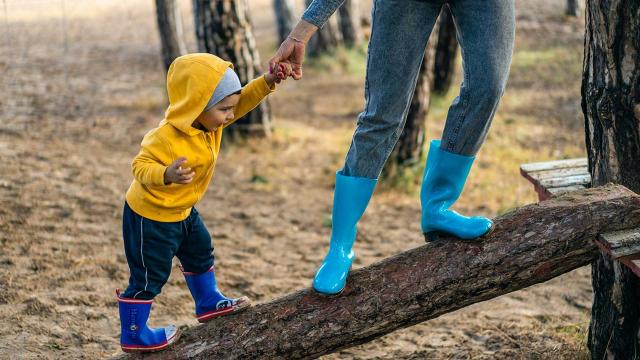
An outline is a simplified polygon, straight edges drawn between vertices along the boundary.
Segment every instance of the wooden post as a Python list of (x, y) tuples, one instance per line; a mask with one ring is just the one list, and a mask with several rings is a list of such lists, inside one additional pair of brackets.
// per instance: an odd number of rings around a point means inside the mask
[[(640, 112), (636, 112), (640, 105), (640, 43), (637, 38), (640, 33), (640, 2), (623, 0), (604, 1), (600, 0), (587, 0), (586, 5), (586, 23), (582, 89), (582, 107), (585, 118), (586, 140), (589, 165), (593, 187), (610, 182), (621, 184), (636, 192), (640, 192)], [(592, 265), (592, 279), (594, 297), (589, 335), (589, 346), (593, 359), (623, 360), (638, 359), (640, 344), (637, 336), (640, 325), (640, 279), (626, 266), (602, 253)]]

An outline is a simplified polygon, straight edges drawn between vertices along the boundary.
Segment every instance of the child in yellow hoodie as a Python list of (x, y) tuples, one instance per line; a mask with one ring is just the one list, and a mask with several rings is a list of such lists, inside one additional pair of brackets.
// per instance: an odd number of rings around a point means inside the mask
[(212, 177), (220, 147), (223, 129), (254, 108), (290, 73), (290, 67), (284, 65), (274, 74), (268, 73), (242, 86), (230, 63), (210, 54), (190, 54), (177, 58), (170, 66), (167, 76), (167, 87), (170, 105), (166, 111), (164, 120), (144, 136), (139, 154), (132, 161), (133, 182), (127, 192), (123, 215), (123, 231), (125, 252), (130, 271), (129, 284), (125, 292), (118, 295), (121, 329), (121, 347), (125, 352), (161, 350), (177, 340), (178, 332), (176, 325), (153, 329), (146, 326), (153, 299), (158, 294), (170, 275), (173, 257), (178, 256), (188, 286), (194, 299), (196, 318), (202, 322), (246, 308), (250, 303), (246, 297), (228, 298), (221, 293), (216, 284), (213, 263), (213, 249), (210, 235), (194, 206), (202, 197)]

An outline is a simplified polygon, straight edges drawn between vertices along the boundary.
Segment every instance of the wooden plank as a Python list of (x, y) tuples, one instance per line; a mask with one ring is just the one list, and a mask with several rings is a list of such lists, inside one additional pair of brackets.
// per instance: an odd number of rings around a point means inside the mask
[(522, 170), (528, 173), (539, 171), (548, 170), (554, 170), (568, 168), (584, 167), (588, 167), (588, 162), (587, 158), (576, 158), (578, 159), (559, 160), (553, 161), (522, 164), (521, 167)]
[(533, 184), (535, 190), (538, 194), (540, 201), (569, 192), (591, 187), (591, 177), (588, 168), (588, 162), (587, 158), (571, 159), (523, 164), (519, 167), (521, 175)]
[(585, 186), (591, 183), (591, 177), (588, 173), (587, 175), (583, 175), (563, 177), (557, 177), (541, 180), (540, 183), (541, 186), (547, 188), (556, 188), (572, 186), (577, 185), (581, 185)]
[(553, 196), (557, 196), (570, 192), (576, 191), (583, 190), (588, 187), (581, 185), (570, 185), (572, 186), (561, 187), (551, 188), (547, 188), (545, 189), (551, 198), (552, 195)]
[(565, 177), (587, 175), (591, 176), (587, 167), (574, 167), (570, 168), (551, 170), (546, 170), (531, 172), (529, 175), (541, 181), (546, 179), (558, 177)]
[(636, 276), (640, 277), (640, 259), (621, 258), (620, 261), (628, 267)]
[(616, 259), (624, 257), (635, 256), (640, 255), (640, 228), (630, 229), (624, 230), (601, 234), (598, 236), (598, 240), (602, 246), (600, 247), (613, 258), (611, 259)]

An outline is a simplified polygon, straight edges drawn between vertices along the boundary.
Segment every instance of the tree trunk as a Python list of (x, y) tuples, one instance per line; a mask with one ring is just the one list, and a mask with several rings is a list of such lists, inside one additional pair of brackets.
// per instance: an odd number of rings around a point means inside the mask
[(358, 45), (363, 39), (363, 34), (361, 26), (360, 11), (360, 0), (346, 0), (339, 9), (339, 26), (345, 45), (351, 47)]
[(599, 253), (593, 241), (599, 233), (640, 225), (640, 196), (620, 186), (607, 186), (575, 193), (517, 209), (496, 219), (494, 231), (480, 242), (461, 241), (449, 238), (407, 251), (351, 273), (343, 293), (336, 297), (321, 296), (307, 289), (253, 307), (241, 313), (188, 329), (172, 350), (148, 355), (146, 359), (285, 359), (313, 358), (351, 346), (367, 342), (393, 331), (425, 321), (470, 305), (545, 281), (591, 262)]
[[(194, 20), (197, 40), (199, 51), (214, 54), (232, 63), (243, 85), (262, 74), (259, 55), (257, 50), (252, 32), (248, 6), (246, 0), (194, 0)], [(269, 102), (266, 100), (247, 115), (230, 126), (228, 130), (234, 136), (269, 136), (271, 132), (271, 113)]]
[(579, 8), (578, 0), (567, 0), (566, 6), (565, 15), (570, 16), (578, 16), (578, 12)]
[(276, 18), (277, 28), (278, 33), (279, 43), (282, 43), (287, 37), (290, 33), (293, 28), (293, 0), (273, 0), (273, 6)]
[[(342, 36), (339, 29), (337, 19), (335, 15), (332, 15), (324, 25), (324, 26), (315, 33), (310, 40), (307, 46), (307, 50), (310, 57), (316, 57), (322, 53), (333, 52), (342, 42)], [(314, 0), (305, 0), (305, 5), (308, 7)]]
[(156, 0), (156, 9), (157, 21), (161, 42), (161, 48), (164, 66), (166, 72), (174, 59), (186, 53), (186, 47), (184, 41), (181, 14), (175, 0)]
[(443, 7), (439, 17), (439, 29), (435, 54), (433, 84), (433, 92), (440, 94), (445, 94), (450, 88), (452, 83), (455, 67), (455, 63), (458, 46), (456, 35), (456, 28), (448, 5)]
[(403, 169), (416, 163), (420, 160), (424, 142), (426, 129), (426, 117), (429, 109), (435, 52), (435, 41), (431, 41), (438, 38), (438, 26), (435, 26), (430, 37), (421, 66), (405, 124), (401, 134), (393, 150), (390, 155), (383, 171), (383, 177), (388, 179), (396, 177)]
[[(585, 118), (586, 140), (592, 184), (596, 186), (609, 182), (621, 184), (636, 192), (640, 192), (640, 56), (640, 45), (638, 38), (640, 31), (640, 2), (621, 0), (605, 1), (589, 0), (586, 4), (586, 26), (582, 89), (582, 107)], [(640, 327), (640, 279), (621, 263), (600, 255), (592, 266), (592, 281), (594, 292), (589, 338), (589, 346), (593, 359), (640, 359), (640, 344), (638, 338), (638, 331)]]

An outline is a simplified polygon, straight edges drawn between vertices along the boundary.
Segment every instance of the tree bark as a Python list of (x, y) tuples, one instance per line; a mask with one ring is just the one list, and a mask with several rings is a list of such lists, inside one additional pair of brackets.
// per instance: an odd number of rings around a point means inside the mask
[(425, 138), (426, 126), (426, 118), (429, 108), (433, 75), (435, 51), (435, 43), (434, 39), (437, 39), (439, 30), (437, 24), (433, 30), (425, 52), (419, 73), (404, 127), (400, 136), (383, 169), (383, 177), (388, 179), (397, 176), (402, 169), (416, 163), (420, 160)]
[[(323, 53), (332, 52), (336, 50), (338, 46), (342, 44), (342, 36), (339, 29), (337, 19), (335, 15), (332, 15), (328, 20), (311, 38), (306, 48), (310, 57), (316, 57)], [(308, 7), (314, 0), (305, 0), (305, 5)]]
[[(199, 51), (211, 53), (231, 62), (243, 85), (262, 74), (259, 55), (255, 45), (255, 41), (252, 32), (248, 6), (246, 0), (193, 0), (194, 21)], [(228, 129), (232, 136), (269, 136), (271, 132), (272, 117), (268, 100), (265, 100), (257, 107), (241, 119), (232, 124)]]
[(273, 6), (276, 18), (277, 27), (279, 42), (282, 43), (287, 37), (290, 33), (293, 28), (293, 0), (273, 0)]
[(456, 28), (448, 5), (444, 5), (442, 9), (439, 18), (439, 29), (435, 54), (433, 82), (433, 92), (440, 94), (445, 94), (450, 88), (452, 83), (455, 67), (455, 63), (458, 46), (456, 35)]
[(184, 43), (182, 21), (181, 14), (175, 0), (156, 0), (156, 16), (161, 42), (161, 48), (164, 66), (166, 72), (174, 59), (186, 53), (186, 47)]
[(306, 289), (251, 308), (241, 313), (188, 329), (173, 349), (150, 355), (145, 359), (279, 359), (312, 358), (351, 346), (364, 343), (398, 329), (410, 326), (458, 309), (545, 281), (591, 262), (599, 253), (593, 241), (599, 233), (640, 225), (640, 196), (620, 186), (607, 186), (574, 193), (517, 209), (496, 219), (494, 231), (480, 242), (461, 241), (450, 238), (407, 251), (351, 273), (343, 293), (336, 297), (324, 297)]
[[(586, 27), (582, 90), (582, 107), (585, 118), (586, 140), (592, 184), (596, 186), (609, 182), (621, 184), (636, 192), (640, 192), (640, 63), (640, 44), (638, 40), (640, 32), (640, 3), (636, 1), (617, 0), (607, 1), (589, 0), (586, 4)], [(594, 292), (589, 338), (589, 346), (593, 359), (640, 359), (640, 346), (637, 335), (640, 325), (640, 280), (625, 266), (601, 254), (592, 266), (592, 281)]]
[(358, 45), (363, 39), (363, 35), (360, 16), (360, 0), (346, 0), (339, 9), (339, 25), (345, 46), (352, 47)]
[(578, 16), (578, 12), (579, 8), (578, 0), (567, 0), (565, 12), (565, 15), (570, 16), (574, 16), (572, 17)]

